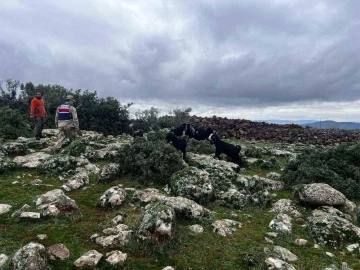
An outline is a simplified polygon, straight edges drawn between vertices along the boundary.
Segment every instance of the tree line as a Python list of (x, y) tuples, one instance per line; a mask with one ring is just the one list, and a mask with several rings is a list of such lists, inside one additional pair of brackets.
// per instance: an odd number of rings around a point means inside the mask
[(121, 104), (115, 97), (99, 98), (96, 91), (67, 89), (60, 85), (45, 85), (43, 84), (35, 85), (31, 82), (23, 83), (14, 79), (7, 79), (5, 80), (0, 80), (0, 138), (9, 139), (15, 139), (20, 136), (28, 137), (33, 135), (33, 123), (29, 117), (30, 105), (32, 99), (38, 91), (42, 92), (48, 116), (45, 121), (45, 128), (55, 128), (55, 116), (57, 107), (64, 102), (67, 95), (73, 95), (76, 102), (74, 105), (77, 110), (81, 129), (100, 132), (106, 135), (118, 135), (123, 133), (132, 134), (134, 130), (141, 129), (145, 132), (173, 126), (187, 120), (191, 111), (191, 108), (180, 109), (176, 108), (167, 115), (160, 117), (160, 109), (152, 107), (151, 109), (139, 111), (135, 113), (133, 119), (131, 119), (129, 109), (134, 103)]

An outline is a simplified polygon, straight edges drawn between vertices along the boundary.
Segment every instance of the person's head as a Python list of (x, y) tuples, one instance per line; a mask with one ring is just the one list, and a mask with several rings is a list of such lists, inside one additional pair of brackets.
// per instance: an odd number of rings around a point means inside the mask
[(72, 95), (67, 95), (66, 98), (66, 102), (70, 104), (71, 105), (73, 105), (74, 100), (75, 101)]
[(39, 91), (37, 91), (36, 94), (36, 98), (41, 99), (42, 97), (42, 93)]

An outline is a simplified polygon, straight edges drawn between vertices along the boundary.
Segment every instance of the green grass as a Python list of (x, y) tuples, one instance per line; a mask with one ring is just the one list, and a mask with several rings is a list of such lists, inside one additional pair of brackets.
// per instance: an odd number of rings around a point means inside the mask
[[(56, 217), (32, 222), (11, 218), (11, 213), (20, 208), (25, 204), (29, 204), (32, 210), (36, 210), (32, 202), (36, 196), (56, 188), (60, 188), (64, 182), (54, 178), (49, 178), (31, 170), (22, 170), (8, 173), (0, 176), (0, 203), (7, 203), (13, 206), (10, 212), (0, 215), (0, 253), (4, 253), (10, 257), (20, 248), (31, 241), (35, 241), (42, 244), (46, 247), (59, 243), (64, 244), (70, 251), (70, 259), (63, 262), (52, 262), (53, 269), (74, 269), (73, 262), (87, 251), (95, 249), (104, 255), (114, 249), (106, 249), (90, 241), (90, 236), (95, 233), (100, 233), (105, 228), (113, 226), (110, 220), (120, 213), (126, 216), (124, 223), (134, 231), (134, 236), (127, 247), (119, 249), (129, 255), (123, 269), (161, 269), (170, 264), (178, 270), (193, 269), (263, 269), (263, 263), (266, 257), (263, 251), (264, 246), (272, 250), (272, 246), (264, 241), (265, 233), (271, 231), (268, 226), (275, 213), (269, 213), (267, 209), (250, 207), (240, 211), (224, 208), (214, 203), (206, 207), (216, 212), (215, 219), (233, 219), (242, 223), (242, 227), (230, 236), (224, 237), (214, 233), (210, 221), (177, 220), (175, 230), (176, 237), (172, 242), (164, 245), (145, 245), (137, 242), (135, 236), (137, 227), (141, 219), (143, 211), (142, 206), (138, 204), (132, 204), (130, 191), (127, 200), (120, 207), (110, 210), (103, 210), (95, 207), (104, 190), (121, 183), (124, 187), (147, 188), (133, 179), (122, 178), (107, 184), (98, 184), (95, 176), (90, 176), (90, 183), (87, 189), (72, 191), (66, 194), (71, 198), (75, 200), (79, 207), (80, 211), (70, 214), (62, 214)], [(323, 269), (333, 263), (340, 267), (342, 261), (346, 261), (352, 269), (360, 269), (359, 259), (354, 255), (328, 249), (324, 247), (317, 249), (313, 248), (313, 242), (304, 247), (294, 246), (294, 240), (299, 237), (309, 240), (305, 228), (293, 220), (293, 235), (274, 239), (274, 243), (288, 249), (298, 256), (299, 260), (292, 264), (298, 269)], [(28, 182), (39, 177), (45, 185), (50, 183), (53, 187), (41, 186), (21, 186), (10, 184), (16, 180)], [(262, 170), (258, 168), (247, 168), (244, 174), (266, 176), (266, 173), (275, 170)], [(204, 234), (194, 235), (187, 226), (199, 223), (204, 227)], [(276, 200), (281, 198), (292, 199), (292, 193), (288, 191), (276, 191)], [(112, 269), (102, 260), (98, 269)], [(36, 239), (38, 234), (47, 234), (48, 238), (41, 240)], [(326, 250), (333, 253), (337, 256), (333, 259), (325, 255)], [(287, 161), (284, 157), (279, 159), (284, 165)], [(101, 166), (107, 164), (103, 162), (97, 163)], [(237, 213), (237, 217), (232, 217), (233, 213)], [(21, 175), (21, 179), (16, 178)]]

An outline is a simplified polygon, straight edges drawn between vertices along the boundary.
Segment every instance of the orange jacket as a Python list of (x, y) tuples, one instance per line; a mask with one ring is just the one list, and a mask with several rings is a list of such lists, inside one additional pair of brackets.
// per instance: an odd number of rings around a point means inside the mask
[(34, 117), (38, 116), (39, 117), (46, 117), (46, 111), (43, 99), (33, 98), (31, 102), (30, 116)]

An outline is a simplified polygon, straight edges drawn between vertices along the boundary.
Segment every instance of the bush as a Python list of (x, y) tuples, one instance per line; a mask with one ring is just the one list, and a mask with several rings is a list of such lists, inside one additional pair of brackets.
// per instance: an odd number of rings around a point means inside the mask
[(285, 184), (285, 188), (290, 189), (294, 186), (299, 184), (322, 183), (326, 183), (343, 193), (347, 197), (350, 199), (360, 199), (360, 143), (348, 143), (326, 150), (307, 150), (303, 153), (295, 160), (291, 160), (283, 172), (281, 178)]
[(199, 141), (194, 139), (190, 139), (190, 138), (186, 136), (187, 144), (187, 152), (197, 153), (198, 154), (205, 154), (209, 155), (214, 154), (215, 150), (215, 146), (211, 145), (209, 141), (203, 140)]
[(8, 106), (4, 106), (0, 108), (1, 112), (0, 117), (0, 137), (7, 139), (15, 139), (21, 136), (27, 137), (31, 136), (33, 132), (30, 126), (30, 123), (20, 111), (16, 109), (12, 109)]
[(173, 146), (162, 141), (158, 141), (154, 142), (142, 140), (137, 140), (130, 145), (124, 145), (119, 151), (117, 163), (121, 165), (121, 175), (128, 175), (137, 178), (143, 182), (151, 181), (158, 184), (164, 184), (168, 183), (172, 174), (184, 168), (184, 161), (183, 163), (181, 152), (177, 151)]

